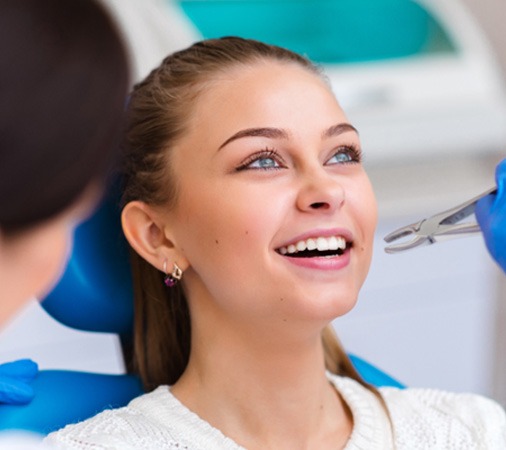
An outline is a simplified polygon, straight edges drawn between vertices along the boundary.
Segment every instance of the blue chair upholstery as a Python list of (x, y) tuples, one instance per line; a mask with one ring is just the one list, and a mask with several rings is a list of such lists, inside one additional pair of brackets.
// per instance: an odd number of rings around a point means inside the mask
[(76, 229), (73, 250), (66, 269), (58, 284), (42, 303), (43, 308), (56, 319), (66, 325), (80, 330), (115, 333), (127, 339), (132, 334), (133, 318), (133, 294), (130, 271), (128, 246), (121, 230), (118, 186), (114, 184), (92, 217)]
[(53, 370), (41, 370), (32, 384), (35, 392), (35, 398), (28, 405), (0, 405), (0, 430), (26, 430), (44, 435), (61, 428), (70, 423), (74, 423), (89, 418), (107, 408), (114, 408), (126, 405), (129, 401), (143, 392), (140, 380), (132, 375), (110, 375), (75, 371)]
[[(64, 324), (81, 330), (118, 333), (124, 344), (129, 345), (133, 320), (133, 301), (127, 244), (122, 234), (119, 217), (117, 188), (112, 188), (93, 216), (77, 228), (75, 235), (75, 244), (67, 269), (58, 285), (42, 303), (47, 312)], [(140, 380), (135, 375), (109, 375), (84, 372), (57, 370), (41, 370), (32, 385), (35, 391), (35, 399), (27, 405), (0, 405), (0, 430), (27, 430), (45, 435), (64, 426), (90, 417), (105, 409), (123, 406), (143, 392)], [(352, 362), (368, 383), (377, 386), (402, 386), (397, 381), (358, 357), (351, 355)]]
[(359, 373), (364, 381), (376, 387), (389, 387), (404, 388), (405, 386), (401, 383), (389, 375), (358, 356), (352, 354), (348, 354), (349, 357), (352, 363), (355, 368)]

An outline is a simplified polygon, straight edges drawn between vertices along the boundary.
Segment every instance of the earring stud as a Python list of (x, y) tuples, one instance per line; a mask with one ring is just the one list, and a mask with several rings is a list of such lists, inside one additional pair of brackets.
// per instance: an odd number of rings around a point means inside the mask
[(170, 275), (167, 272), (167, 261), (164, 261), (163, 268), (163, 270), (166, 274), (164, 278), (164, 283), (166, 286), (171, 288), (175, 286), (181, 280), (183, 272), (182, 271), (175, 262), (173, 265), (173, 269)]

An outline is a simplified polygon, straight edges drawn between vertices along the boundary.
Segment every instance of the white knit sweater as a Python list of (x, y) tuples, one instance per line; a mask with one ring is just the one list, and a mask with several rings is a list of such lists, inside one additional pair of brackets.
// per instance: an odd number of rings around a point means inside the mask
[[(506, 450), (506, 416), (504, 410), (492, 401), (476, 395), (456, 394), (428, 389), (413, 389), (379, 388), (391, 415), (392, 427), (386, 413), (375, 395), (351, 379), (330, 375), (328, 376), (352, 411), (354, 422), (353, 432), (344, 450), (382, 450), (386, 449), (409, 450), (466, 450), (471, 449)], [(186, 450), (245, 450), (181, 404), (171, 393), (167, 386), (160, 386), (156, 390), (135, 399), (128, 406), (114, 410), (108, 410), (90, 419), (75, 425), (70, 425), (46, 438), (46, 442), (59, 449), (103, 450), (107, 449), (136, 450), (144, 449), (155, 450), (171, 449)]]

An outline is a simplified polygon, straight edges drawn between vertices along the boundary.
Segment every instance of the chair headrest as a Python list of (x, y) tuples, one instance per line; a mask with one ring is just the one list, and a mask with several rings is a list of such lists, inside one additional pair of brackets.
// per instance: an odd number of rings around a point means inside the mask
[(115, 185), (110, 188), (93, 215), (76, 229), (73, 249), (63, 276), (55, 288), (42, 302), (43, 308), (57, 320), (66, 325), (80, 330), (116, 333), (125, 336), (131, 334), (133, 321), (133, 294), (130, 269), (128, 245), (121, 229), (119, 203), (119, 188)]

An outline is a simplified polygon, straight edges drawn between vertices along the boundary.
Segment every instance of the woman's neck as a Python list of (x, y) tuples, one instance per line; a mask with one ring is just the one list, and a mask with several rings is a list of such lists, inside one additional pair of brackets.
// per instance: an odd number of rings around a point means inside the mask
[(192, 352), (187, 370), (172, 389), (173, 394), (186, 406), (223, 433), (248, 449), (257, 448), (320, 448), (339, 448), (339, 443), (344, 444), (350, 435), (352, 426), (351, 416), (345, 404), (326, 378), (322, 344), (318, 332), (313, 337), (290, 342), (281, 340), (279, 332), (274, 338), (269, 338), (269, 333), (251, 337), (243, 326), (233, 330), (227, 329), (209, 336), (194, 336)]

